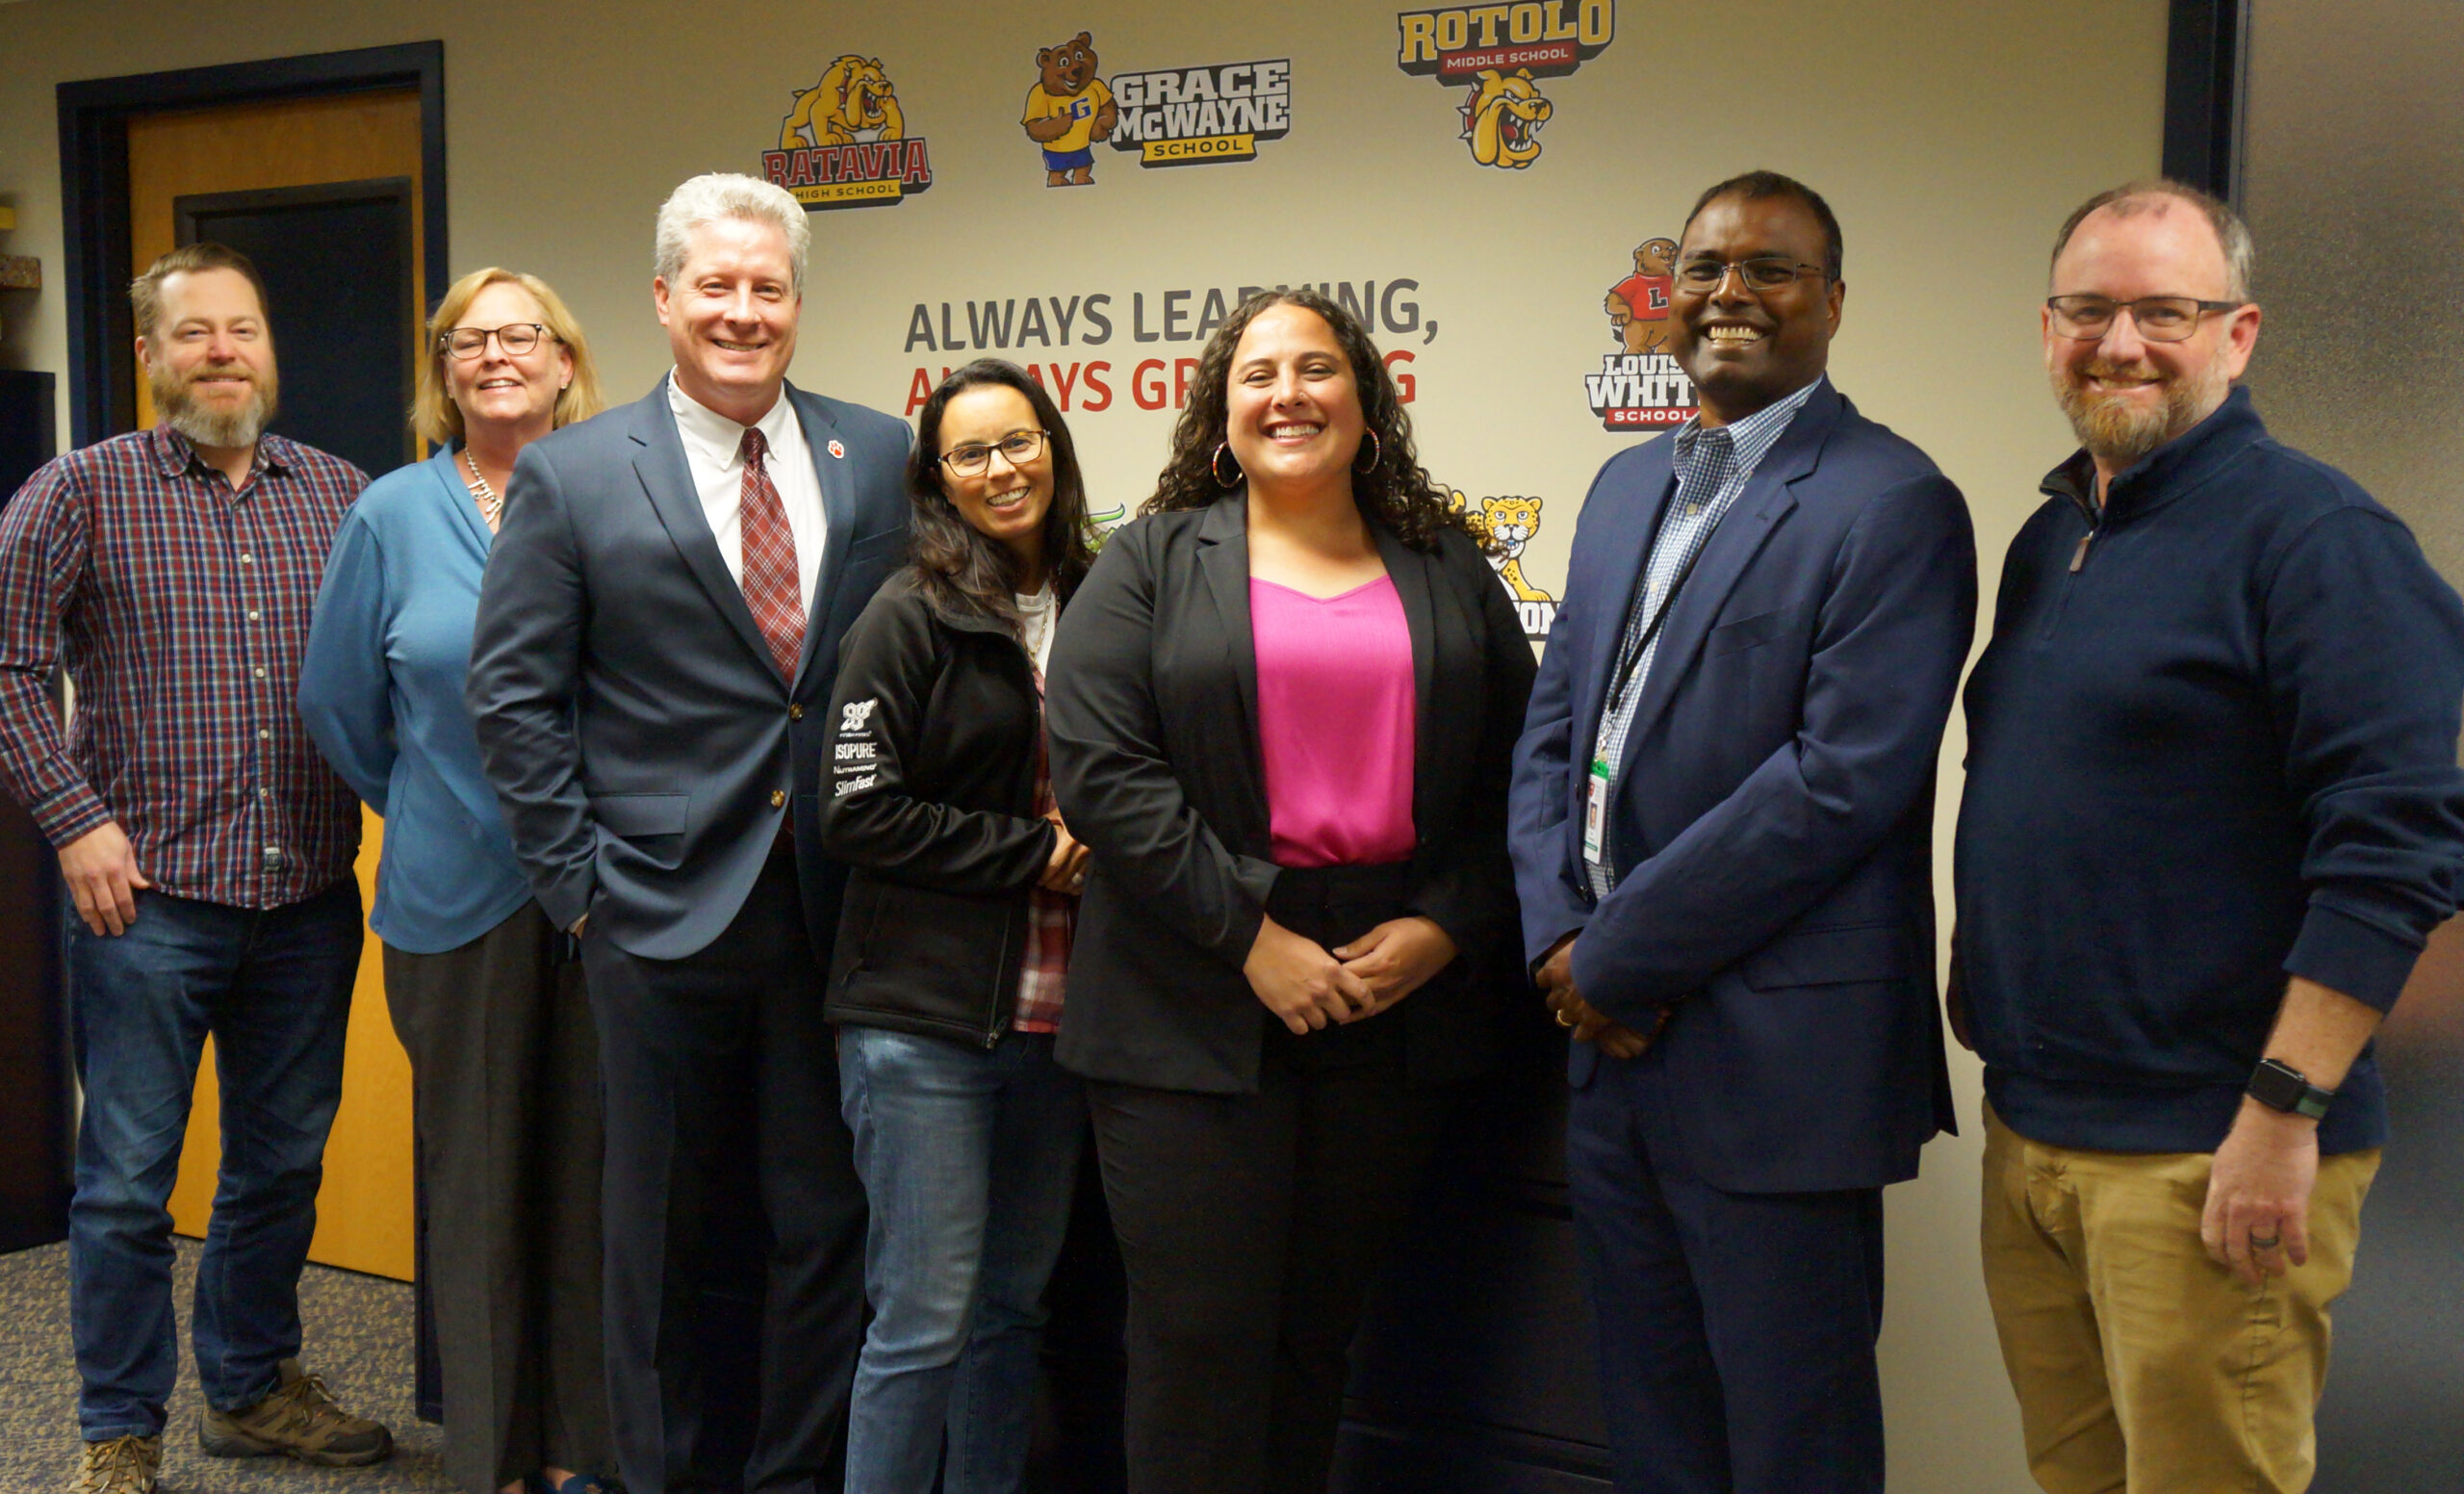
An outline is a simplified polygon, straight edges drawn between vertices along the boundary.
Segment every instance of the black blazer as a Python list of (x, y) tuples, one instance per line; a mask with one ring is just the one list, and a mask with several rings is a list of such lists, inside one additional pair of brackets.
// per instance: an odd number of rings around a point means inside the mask
[[(1057, 632), (1047, 689), (1046, 721), (1055, 790), (1065, 823), (1092, 851), (1057, 1051), (1064, 1065), (1091, 1078), (1185, 1091), (1253, 1093), (1267, 1015), (1242, 971), (1276, 878), (1259, 742), (1245, 494), (1234, 492), (1205, 509), (1142, 517), (1113, 533)], [(1476, 1073), (1489, 1053), (1496, 983), (1476, 978), (1515, 938), (1516, 914), (1505, 840), (1505, 799), (1512, 752), (1534, 676), (1534, 658), (1503, 588), (1469, 537), (1450, 530), (1428, 554), (1372, 525), (1412, 634), (1417, 702), (1413, 810), (1419, 839), (1405, 906), (1444, 927), (1462, 949), (1455, 966), (1400, 1004), (1410, 1076), (1432, 1082)]]
[(1050, 861), (1057, 834), (1035, 811), (1037, 748), (1042, 711), (1029, 657), (1008, 624), (989, 616), (947, 613), (927, 600), (911, 568), (886, 583), (843, 639), (816, 796), (822, 847), (851, 868), (832, 967), (826, 1015), (833, 1022), (880, 1026), (990, 1047), (1012, 1020), (1027, 940), (1031, 892)]

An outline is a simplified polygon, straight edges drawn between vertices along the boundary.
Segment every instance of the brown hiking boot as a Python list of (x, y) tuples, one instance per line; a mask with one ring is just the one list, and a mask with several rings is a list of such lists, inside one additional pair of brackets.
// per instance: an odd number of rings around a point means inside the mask
[(130, 1434), (84, 1445), (79, 1473), (69, 1487), (69, 1494), (150, 1494), (155, 1487), (161, 1459), (161, 1436)]
[(319, 1378), (305, 1373), (295, 1358), (280, 1361), (278, 1387), (254, 1405), (233, 1413), (207, 1409), (198, 1420), (200, 1447), (210, 1456), (229, 1457), (284, 1455), (305, 1462), (332, 1466), (354, 1466), (378, 1462), (391, 1455), (392, 1435), (381, 1424), (346, 1413), (336, 1404)]

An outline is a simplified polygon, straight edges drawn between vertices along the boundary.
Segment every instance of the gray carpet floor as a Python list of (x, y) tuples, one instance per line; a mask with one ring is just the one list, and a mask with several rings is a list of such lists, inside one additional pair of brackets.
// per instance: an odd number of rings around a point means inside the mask
[[(204, 1457), (196, 1446), (196, 1419), (202, 1408), (189, 1339), (189, 1321), (199, 1245), (182, 1239), (174, 1273), (182, 1371), (170, 1403), (161, 1489), (178, 1494), (411, 1494), (452, 1489), (440, 1471), (441, 1430), (414, 1420), (413, 1296), (406, 1283), (310, 1266), (300, 1283), (306, 1363), (346, 1409), (383, 1421), (394, 1432), (398, 1449), (390, 1462), (364, 1469), (317, 1469), (283, 1458), (221, 1459)], [(0, 1256), (0, 1490), (8, 1494), (48, 1494), (67, 1488), (80, 1455), (75, 1412), (77, 1385), (68, 1323), (66, 1246), (54, 1245)]]

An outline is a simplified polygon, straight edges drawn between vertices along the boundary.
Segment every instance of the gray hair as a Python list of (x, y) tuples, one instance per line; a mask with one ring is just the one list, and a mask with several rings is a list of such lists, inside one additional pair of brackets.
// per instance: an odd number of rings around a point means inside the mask
[(810, 245), (810, 231), (805, 207), (783, 189), (766, 181), (739, 173), (705, 173), (679, 184), (659, 209), (656, 220), (654, 274), (673, 285), (684, 266), (693, 232), (706, 223), (732, 219), (773, 224), (783, 234), (791, 260), (793, 290), (801, 296)]
[(2098, 209), (2111, 208), (2118, 218), (2163, 210), (2165, 199), (2179, 200), (2194, 207), (2212, 228), (2224, 259), (2227, 276), (2226, 296), (2244, 302), (2250, 298), (2255, 264), (2255, 247), (2247, 225), (2228, 203), (2195, 187), (2169, 179), (2143, 179), (2102, 192), (2082, 204), (2065, 220), (2053, 245), (2051, 260), (2056, 263), (2080, 224)]

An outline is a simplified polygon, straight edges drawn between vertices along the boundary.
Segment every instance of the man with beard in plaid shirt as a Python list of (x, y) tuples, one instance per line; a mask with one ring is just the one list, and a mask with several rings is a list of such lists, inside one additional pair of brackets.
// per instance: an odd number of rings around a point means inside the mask
[[(323, 1147), (340, 1098), (346, 1024), (362, 941), (357, 883), (358, 805), (310, 742), (293, 704), (314, 598), (337, 524), (369, 479), (350, 463), (266, 432), (277, 379), (261, 279), (244, 255), (205, 243), (167, 253), (131, 286), (139, 352), (162, 424), (74, 451), (37, 472), (0, 516), (0, 779), (54, 844), (77, 915), (66, 929), (75, 1055), (85, 1096), (70, 1220), (71, 1308), (85, 1450), (72, 1490), (141, 1494), (153, 1487), (177, 1357), (167, 1207), (204, 1038), (216, 1039), (223, 1121), (221, 1169), (198, 1278), (192, 1337), (205, 1401), (198, 1437), (209, 1455), (281, 1454), (326, 1465), (374, 1463), (392, 1451), (386, 1428), (342, 1411), (301, 1367), (296, 1288), (313, 1232)], [(64, 671), (75, 683), (75, 714), (63, 726), (50, 687)]]

